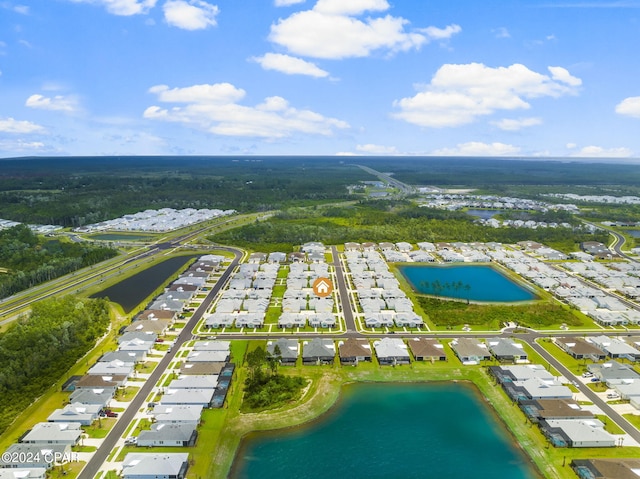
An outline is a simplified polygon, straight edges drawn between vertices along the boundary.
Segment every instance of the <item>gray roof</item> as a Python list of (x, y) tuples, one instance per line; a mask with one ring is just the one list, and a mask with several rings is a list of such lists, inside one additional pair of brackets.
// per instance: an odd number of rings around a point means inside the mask
[(384, 338), (373, 343), (378, 358), (396, 357), (404, 357), (409, 359), (410, 357), (406, 344), (400, 338)]
[(193, 404), (207, 406), (211, 403), (215, 389), (177, 389), (173, 390), (171, 389), (161, 396), (161, 404), (165, 405), (172, 404)]
[(174, 380), (168, 385), (169, 389), (212, 389), (216, 387), (218, 382), (218, 375), (188, 375)]
[(64, 444), (76, 444), (83, 433), (79, 423), (65, 423), (44, 422), (36, 424), (22, 439), (21, 442), (37, 444), (55, 443)]
[(311, 340), (303, 343), (303, 358), (331, 357), (331, 358), (335, 357), (336, 351), (334, 342), (329, 339), (315, 338)]
[(202, 412), (203, 407), (200, 405), (163, 405), (159, 404), (154, 407), (153, 412), (153, 416), (157, 423), (168, 422), (199, 422)]
[(0, 479), (46, 479), (46, 473), (47, 469), (43, 467), (21, 468), (14, 468), (8, 469), (0, 468)]
[(193, 349), (199, 351), (230, 351), (230, 341), (214, 340), (203, 340), (201, 341), (196, 341), (194, 344)]
[(576, 445), (586, 445), (585, 443), (596, 445), (597, 444), (614, 446), (616, 438), (604, 430), (603, 423), (596, 419), (561, 419), (555, 420), (551, 419), (545, 421), (548, 425), (554, 428), (560, 428), (567, 437)]
[(156, 454), (150, 453), (130, 453), (125, 456), (122, 472), (125, 478), (129, 477), (146, 476), (157, 476), (161, 477), (170, 476), (178, 476), (188, 462), (188, 453), (160, 453)]
[(151, 430), (144, 430), (139, 433), (137, 445), (144, 446), (146, 442), (167, 441), (179, 441), (188, 442), (191, 438), (196, 428), (196, 425), (191, 423), (178, 423), (176, 424), (161, 423), (151, 425)]
[(282, 359), (297, 359), (299, 352), (299, 344), (297, 339), (291, 339), (281, 338), (275, 341), (269, 341), (266, 348), (269, 353), (273, 355), (276, 344), (280, 350), (280, 355)]
[[(14, 443), (5, 451), (8, 455), (3, 454), (0, 460), (0, 468), (7, 467), (28, 467), (31, 465), (41, 465), (45, 467), (49, 467), (53, 465), (55, 457), (61, 457), (65, 454), (70, 454), (70, 446), (67, 444), (46, 444), (48, 445), (38, 444)], [(14, 457), (18, 461), (8, 461), (4, 459), (13, 459)]]
[(486, 340), (490, 351), (497, 357), (511, 357), (516, 356), (523, 357), (527, 357), (527, 354), (522, 347), (519, 347), (511, 340), (503, 338), (492, 338)]

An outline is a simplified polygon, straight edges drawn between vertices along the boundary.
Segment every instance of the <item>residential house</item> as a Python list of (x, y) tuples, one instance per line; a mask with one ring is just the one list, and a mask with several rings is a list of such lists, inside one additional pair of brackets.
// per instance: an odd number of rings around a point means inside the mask
[(185, 479), (189, 464), (189, 457), (188, 453), (161, 453), (157, 454), (149, 453), (128, 453), (124, 459), (122, 467), (122, 479)]
[(637, 479), (640, 468), (640, 459), (631, 458), (627, 459), (617, 458), (599, 458), (595, 459), (573, 459), (570, 464), (579, 479)]
[(98, 415), (102, 408), (101, 406), (97, 405), (74, 403), (64, 406), (64, 408), (55, 410), (47, 419), (50, 422), (61, 422), (65, 423), (72, 422), (76, 422), (82, 425), (91, 425), (98, 417)]
[(491, 356), (485, 344), (480, 343), (477, 339), (471, 338), (459, 338), (451, 341), (450, 346), (463, 364), (479, 364), (482, 360), (491, 360)]
[(446, 361), (447, 359), (443, 346), (437, 339), (423, 338), (414, 338), (407, 341), (408, 346), (416, 361), (429, 361), (433, 362), (440, 361)]
[(577, 359), (590, 359), (595, 362), (606, 359), (606, 353), (593, 345), (593, 344), (581, 338), (571, 337), (556, 337), (554, 340), (557, 346), (558, 346), (574, 358)]
[(588, 339), (598, 348), (605, 352), (610, 359), (615, 359), (619, 358), (623, 359), (627, 359), (631, 361), (640, 360), (640, 351), (623, 341), (617, 338), (613, 338), (603, 335), (599, 336), (591, 337)]
[(20, 442), (28, 444), (37, 444), (41, 445), (52, 444), (57, 444), (73, 446), (79, 442), (83, 432), (79, 423), (75, 422), (66, 423), (45, 422), (41, 423), (37, 423), (27, 434), (23, 436)]
[(203, 407), (200, 405), (164, 405), (158, 404), (153, 409), (151, 416), (156, 424), (175, 424), (180, 423), (191, 424), (195, 426), (200, 424)]
[(373, 345), (375, 349), (377, 358), (380, 365), (391, 365), (410, 364), (410, 356), (406, 344), (399, 338), (384, 338), (380, 340), (374, 341)]
[(33, 467), (29, 468), (17, 467), (16, 468), (6, 469), (0, 468), (0, 479), (46, 479), (46, 474), (47, 470), (43, 467)]
[(592, 447), (614, 447), (616, 444), (616, 438), (612, 435), (604, 430), (604, 425), (600, 420), (593, 419), (557, 419), (541, 420), (539, 424), (542, 432), (550, 441), (556, 447), (571, 447), (575, 448)]
[(528, 356), (521, 344), (515, 342), (509, 339), (503, 338), (490, 338), (485, 341), (491, 354), (499, 361), (506, 361), (516, 363), (521, 363), (528, 362)]
[(274, 341), (268, 341), (267, 344), (266, 349), (269, 354), (278, 358), (281, 365), (295, 365), (297, 361), (299, 353), (299, 343), (297, 339), (291, 339), (281, 338)]
[(192, 351), (188, 354), (187, 358), (187, 362), (225, 362), (229, 360), (230, 351)]
[(302, 354), (303, 364), (307, 365), (314, 364), (333, 364), (336, 353), (334, 340), (319, 338), (315, 338), (308, 341), (303, 341)]
[(3, 453), (0, 459), (0, 468), (43, 468), (49, 470), (53, 468), (56, 463), (68, 462), (68, 460), (71, 456), (71, 446), (67, 444), (38, 444), (14, 443)]
[(610, 387), (640, 379), (640, 374), (637, 373), (631, 365), (623, 364), (616, 361), (609, 361), (605, 363), (591, 364), (587, 366), (588, 371), (594, 374), (596, 378), (605, 383)]
[(558, 419), (586, 419), (594, 417), (591, 411), (584, 409), (573, 399), (541, 399), (537, 400), (524, 400), (520, 401), (519, 406), (525, 414), (532, 422), (536, 423), (541, 420)]
[(190, 447), (196, 444), (197, 435), (196, 424), (186, 423), (171, 424), (167, 423), (158, 423), (152, 425), (150, 430), (144, 430), (140, 432), (137, 441), (137, 445), (141, 447)]
[(206, 408), (210, 408), (215, 390), (213, 389), (168, 389), (162, 396), (160, 404), (165, 405), (198, 405)]
[(339, 355), (341, 364), (356, 365), (361, 361), (372, 361), (372, 355), (371, 346), (368, 340), (356, 338), (347, 338), (349, 339), (339, 341)]
[(181, 365), (180, 372), (180, 376), (187, 375), (201, 375), (212, 374), (219, 375), (226, 363), (224, 362), (188, 362)]
[(190, 375), (172, 380), (169, 385), (169, 389), (214, 389), (217, 385), (218, 379), (218, 375)]

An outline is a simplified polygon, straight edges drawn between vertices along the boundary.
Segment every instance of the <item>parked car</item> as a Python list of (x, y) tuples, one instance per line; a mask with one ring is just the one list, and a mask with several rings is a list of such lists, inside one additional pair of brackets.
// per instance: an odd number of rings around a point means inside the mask
[(105, 413), (106, 417), (115, 418), (119, 417), (117, 413), (110, 410), (106, 410)]
[(600, 382), (600, 379), (596, 377), (592, 377), (590, 381), (594, 383)]
[(607, 393), (607, 399), (619, 399), (620, 397), (621, 396), (617, 393), (613, 392), (609, 393)]
[(157, 343), (163, 343), (164, 341), (164, 339), (160, 338), (158, 338), (154, 341)]
[(584, 378), (589, 378), (593, 377), (593, 373), (592, 373), (588, 371), (582, 374), (583, 379)]
[(128, 445), (135, 445), (137, 444), (137, 440), (138, 438), (134, 436), (130, 436), (125, 439), (125, 444)]

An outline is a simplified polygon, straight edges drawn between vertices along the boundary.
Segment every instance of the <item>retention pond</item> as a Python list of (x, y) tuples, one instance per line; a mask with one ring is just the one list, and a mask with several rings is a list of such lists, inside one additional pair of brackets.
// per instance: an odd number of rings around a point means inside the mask
[(533, 300), (537, 298), (532, 291), (516, 283), (491, 266), (487, 265), (444, 265), (440, 266), (428, 265), (399, 266), (400, 272), (408, 281), (416, 292), (436, 296), (481, 302), (516, 302)]
[(230, 477), (234, 479), (280, 479), (284, 478), (313, 479), (339, 478), (360, 479), (416, 478), (479, 479), (536, 479), (540, 477), (526, 455), (519, 449), (494, 413), (485, 404), (475, 388), (461, 383), (358, 383), (344, 387), (339, 401), (329, 412), (314, 422), (300, 427), (250, 435), (243, 441)]

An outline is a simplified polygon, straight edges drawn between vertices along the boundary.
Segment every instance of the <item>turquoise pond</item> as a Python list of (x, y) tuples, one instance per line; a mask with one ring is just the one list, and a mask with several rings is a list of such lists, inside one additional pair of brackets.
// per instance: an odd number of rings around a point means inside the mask
[(459, 383), (367, 384), (360, 383), (344, 387), (339, 401), (329, 412), (310, 424), (295, 428), (251, 435), (243, 441), (230, 476), (234, 479), (280, 479), (284, 478), (311, 479), (341, 478), (358, 479), (418, 478), (477, 479), (536, 479), (540, 477), (529, 461), (473, 387)]
[(527, 301), (536, 299), (536, 295), (531, 291), (516, 283), (489, 265), (445, 265), (441, 266), (423, 265), (399, 266), (400, 272), (409, 282), (415, 291), (425, 294), (482, 302), (510, 302)]

